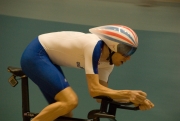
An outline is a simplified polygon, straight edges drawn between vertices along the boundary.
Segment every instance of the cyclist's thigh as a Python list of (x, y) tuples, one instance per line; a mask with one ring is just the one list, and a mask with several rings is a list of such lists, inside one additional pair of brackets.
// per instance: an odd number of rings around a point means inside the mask
[(27, 76), (36, 84), (37, 84), (45, 96), (47, 98), (51, 98), (51, 102), (53, 98), (54, 100), (55, 95), (67, 87), (69, 87), (69, 85), (60, 67), (52, 63), (50, 59), (44, 49), (39, 42), (39, 41), (37, 38), (31, 42), (24, 52), (21, 59), (21, 65), (22, 69)]
[(55, 95), (55, 100), (59, 101), (70, 102), (75, 104), (75, 106), (78, 102), (78, 98), (76, 94), (72, 88), (70, 87), (68, 87), (63, 90), (59, 92)]
[(60, 92), (64, 89), (69, 86), (69, 85), (66, 79), (65, 78), (65, 77), (62, 70), (59, 66), (55, 65), (55, 67), (56, 67), (60, 74), (58, 74), (59, 76), (57, 80), (62, 80), (58, 82), (56, 82), (54, 83), (60, 86), (56, 88), (58, 89), (55, 90), (58, 90), (53, 93), (55, 94), (53, 94), (48, 91), (47, 92), (47, 87), (41, 86), (39, 86), (41, 91), (48, 102), (50, 104), (56, 102), (55, 98), (54, 100), (56, 94)]

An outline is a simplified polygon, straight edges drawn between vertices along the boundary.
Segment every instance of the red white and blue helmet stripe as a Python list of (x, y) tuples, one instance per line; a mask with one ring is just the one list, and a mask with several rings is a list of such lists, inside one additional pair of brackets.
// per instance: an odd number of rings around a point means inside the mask
[[(106, 26), (101, 26), (89, 29), (90, 32), (97, 35), (98, 37), (104, 41), (111, 50), (116, 52), (120, 51), (124, 51), (124, 50), (117, 50), (120, 49), (125, 48), (125, 50), (125, 51), (129, 51), (131, 50), (132, 52), (132, 49), (130, 49), (133, 48), (134, 52), (138, 46), (138, 38), (135, 32), (130, 28), (126, 26), (120, 25), (104, 25)], [(132, 47), (131, 48), (128, 49), (125, 47)], [(128, 53), (130, 52), (122, 52), (124, 53), (122, 54)], [(123, 44), (124, 46), (124, 47), (122, 46)]]

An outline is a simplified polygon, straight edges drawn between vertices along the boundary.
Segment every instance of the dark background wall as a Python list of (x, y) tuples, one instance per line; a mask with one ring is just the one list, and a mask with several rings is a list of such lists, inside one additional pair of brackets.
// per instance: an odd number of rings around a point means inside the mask
[[(142, 27), (135, 25), (133, 26), (139, 37), (139, 47), (136, 53), (131, 58), (131, 60), (118, 68), (116, 66), (110, 77), (109, 86), (114, 89), (136, 89), (145, 91), (148, 95), (148, 97), (155, 105), (154, 109), (147, 111), (130, 111), (118, 110), (117, 116), (117, 120), (128, 121), (179, 121), (180, 119), (179, 115), (180, 111), (179, 107), (180, 97), (180, 68), (180, 55), (179, 57), (180, 49), (180, 36), (179, 31), (174, 31), (180, 26), (177, 19), (172, 21), (172, 28), (164, 30), (162, 26), (157, 26), (157, 31), (153, 30), (155, 25), (149, 22), (153, 26), (148, 30)], [(13, 121), (11, 120), (21, 121), (21, 95), (20, 84), (14, 88), (9, 85), (7, 80), (11, 75), (7, 70), (8, 65), (20, 67), (19, 63), (22, 52), (30, 41), (40, 34), (48, 32), (66, 30), (88, 32), (88, 29), (94, 25), (86, 24), (70, 23), (47, 20), (42, 20), (20, 17), (9, 16), (1, 14), (0, 17), (0, 80), (0, 121)], [(74, 89), (79, 97), (79, 105), (74, 111), (74, 116), (79, 117), (86, 118), (88, 112), (92, 109), (98, 108), (99, 105), (89, 96), (85, 78), (84, 71), (70, 68), (62, 68), (70, 84)], [(30, 81), (30, 104), (32, 112), (38, 112), (47, 105), (47, 104), (37, 86)], [(176, 24), (176, 29), (173, 28)], [(127, 21), (129, 20), (127, 16)]]

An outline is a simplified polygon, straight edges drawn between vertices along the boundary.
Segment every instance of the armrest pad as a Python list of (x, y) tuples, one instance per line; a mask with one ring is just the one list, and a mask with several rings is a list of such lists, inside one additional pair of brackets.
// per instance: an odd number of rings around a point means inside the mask
[(109, 102), (113, 101), (113, 99), (109, 97), (105, 96), (97, 96), (92, 98), (105, 100), (107, 101), (111, 101)]
[(124, 102), (117, 102), (112, 99), (112, 98), (105, 96), (98, 96), (94, 97), (96, 99), (100, 99), (105, 100), (111, 103), (118, 105), (132, 105), (134, 103), (130, 102), (126, 102), (128, 103)]

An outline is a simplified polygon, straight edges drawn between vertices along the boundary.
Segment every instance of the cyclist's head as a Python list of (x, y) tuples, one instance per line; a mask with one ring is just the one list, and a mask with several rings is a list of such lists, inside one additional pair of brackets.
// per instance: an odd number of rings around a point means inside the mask
[(138, 38), (135, 32), (130, 28), (126, 26), (120, 25), (104, 25), (106, 26), (101, 26), (89, 29), (90, 32), (97, 35), (99, 38), (103, 40), (106, 44), (113, 52), (117, 52), (123, 55), (124, 56), (129, 56), (133, 54), (136, 50), (138, 45)]

